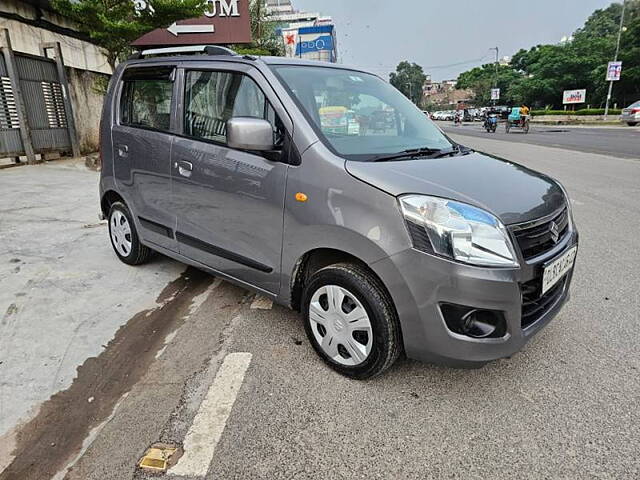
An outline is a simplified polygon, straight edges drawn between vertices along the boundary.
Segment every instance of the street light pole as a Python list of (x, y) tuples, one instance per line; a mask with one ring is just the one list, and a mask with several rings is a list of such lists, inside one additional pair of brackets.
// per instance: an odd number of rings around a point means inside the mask
[[(496, 51), (495, 70), (495, 75), (494, 88), (498, 88), (499, 64), (499, 47), (497, 46), (493, 48), (490, 48), (490, 50), (494, 50)], [(494, 106), (496, 101), (494, 99)]]
[[(614, 62), (618, 60), (618, 56), (620, 47), (621, 40), (621, 36), (623, 29), (624, 18), (626, 5), (626, 0), (623, 0), (623, 4), (622, 9), (620, 22), (616, 48)], [(609, 87), (607, 96), (605, 109), (604, 116), (604, 120), (607, 120), (610, 102), (612, 94), (613, 80), (609, 81)]]
[(413, 83), (409, 82), (407, 84), (409, 87), (409, 98), (413, 103), (412, 88), (412, 84)]

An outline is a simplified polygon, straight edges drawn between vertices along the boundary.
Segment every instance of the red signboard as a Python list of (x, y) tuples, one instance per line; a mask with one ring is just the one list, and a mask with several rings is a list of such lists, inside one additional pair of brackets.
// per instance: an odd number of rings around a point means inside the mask
[(252, 41), (251, 34), (249, 4), (249, 0), (208, 0), (206, 9), (202, 17), (180, 21), (163, 29), (157, 29), (144, 35), (133, 42), (132, 46), (146, 48), (153, 47), (193, 45), (230, 44), (248, 43)]

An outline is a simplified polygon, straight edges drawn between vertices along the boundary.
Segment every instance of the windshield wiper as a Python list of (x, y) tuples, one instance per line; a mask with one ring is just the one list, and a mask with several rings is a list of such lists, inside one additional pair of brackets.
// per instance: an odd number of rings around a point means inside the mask
[(472, 153), (472, 150), (467, 147), (457, 144), (452, 146), (452, 148), (448, 149), (444, 149), (436, 154), (429, 158), (440, 158), (449, 155), (466, 155)]
[(435, 154), (440, 154), (442, 151), (442, 149), (437, 149), (426, 147), (422, 147), (424, 148), (409, 149), (393, 154), (374, 157), (371, 161), (376, 162), (389, 161), (399, 159), (411, 159), (415, 158), (431, 156)]

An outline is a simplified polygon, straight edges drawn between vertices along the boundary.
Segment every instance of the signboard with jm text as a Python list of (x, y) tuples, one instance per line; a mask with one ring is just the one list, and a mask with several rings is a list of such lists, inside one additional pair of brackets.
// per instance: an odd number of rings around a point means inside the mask
[(586, 89), (581, 89), (577, 90), (568, 90), (564, 91), (563, 96), (563, 104), (578, 104), (586, 102)]

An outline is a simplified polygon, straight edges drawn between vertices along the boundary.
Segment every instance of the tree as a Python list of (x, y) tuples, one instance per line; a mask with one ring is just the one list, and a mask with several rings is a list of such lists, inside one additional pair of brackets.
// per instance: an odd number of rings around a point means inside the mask
[[(588, 103), (596, 107), (604, 107), (609, 84), (605, 80), (607, 62), (613, 61), (623, 4), (613, 3), (609, 7), (595, 11), (586, 21), (583, 27), (577, 30), (569, 41), (553, 45), (539, 45), (527, 50), (521, 50), (513, 56), (509, 67), (501, 67), (499, 84), (503, 98), (514, 103), (524, 103), (537, 107), (551, 107), (562, 108), (562, 90), (586, 88)], [(640, 0), (626, 0), (625, 29), (622, 35), (618, 59), (623, 62), (623, 72), (620, 80), (614, 84), (613, 101), (619, 105), (626, 105), (640, 98)], [(484, 104), (490, 88), (493, 65), (485, 65), (460, 74), (457, 88), (472, 88), (476, 93), (476, 101)]]
[[(461, 89), (471, 89), (474, 93), (474, 100), (477, 105), (486, 105), (490, 103), (491, 99), (491, 90), (496, 84), (496, 69), (495, 64), (486, 64), (463, 73), (458, 78), (456, 88)], [(515, 81), (519, 79), (521, 75), (509, 66), (498, 65), (497, 86), (501, 91), (501, 102), (505, 101), (509, 104), (512, 100), (508, 94), (508, 87)]]
[(395, 72), (390, 73), (390, 83), (417, 105), (419, 106), (422, 100), (423, 86), (427, 78), (422, 67), (415, 63), (409, 63), (407, 60), (399, 63)]
[(251, 28), (253, 42), (248, 45), (234, 45), (233, 49), (241, 54), (248, 55), (259, 55), (284, 56), (284, 46), (282, 37), (276, 33), (277, 22), (270, 21), (267, 10), (264, 6), (263, 0), (252, 0), (250, 4)]
[(130, 0), (52, 0), (51, 4), (58, 13), (76, 22), (80, 31), (88, 36), (92, 42), (106, 50), (108, 63), (114, 68), (117, 62), (123, 59), (131, 52), (130, 43), (142, 35), (157, 28), (164, 28), (179, 20), (201, 16), (205, 10), (206, 0), (155, 0), (151, 2), (152, 8), (139, 9), (135, 7), (141, 3)]
[[(560, 108), (563, 90), (583, 88), (587, 89), (588, 102), (594, 106), (603, 107), (606, 100), (608, 84), (605, 80), (607, 62), (613, 60), (622, 9), (621, 3), (614, 3), (605, 9), (596, 10), (587, 20), (584, 26), (576, 31), (570, 41), (556, 45), (541, 45), (528, 50), (521, 50), (512, 58), (511, 65), (523, 74), (520, 80), (511, 84), (509, 94), (515, 99), (537, 106), (553, 106)], [(640, 0), (627, 0), (624, 26), (626, 30), (622, 35), (618, 60), (623, 60), (623, 73), (620, 81), (616, 82), (613, 92), (614, 102), (625, 105), (640, 98)]]

